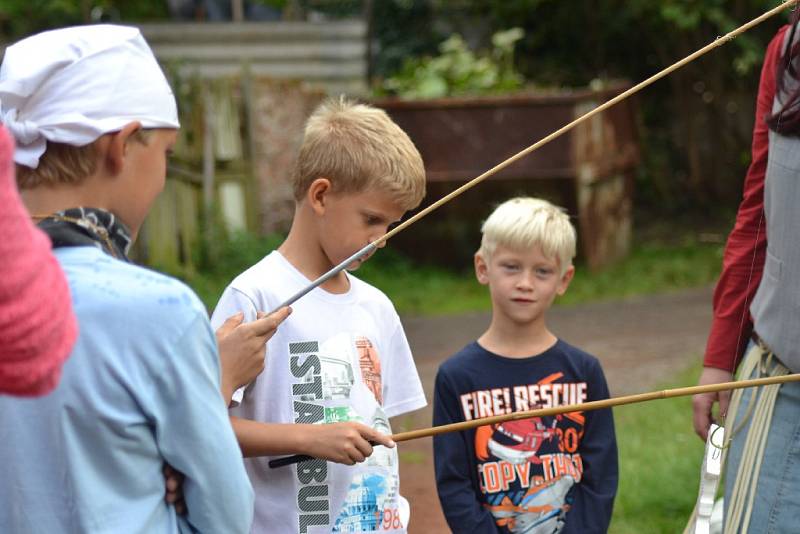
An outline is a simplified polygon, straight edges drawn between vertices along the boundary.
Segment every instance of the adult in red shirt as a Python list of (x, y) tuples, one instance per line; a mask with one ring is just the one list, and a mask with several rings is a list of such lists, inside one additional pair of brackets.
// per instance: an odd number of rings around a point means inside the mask
[[(704, 358), (704, 368), (699, 380), (700, 385), (730, 381), (754, 330), (749, 308), (761, 280), (766, 253), (767, 239), (764, 217), (764, 185), (768, 155), (768, 118), (771, 114), (776, 90), (776, 73), (782, 53), (782, 47), (788, 26), (783, 26), (768, 45), (762, 69), (758, 92), (752, 143), (752, 160), (745, 178), (743, 196), (736, 218), (735, 225), (728, 238), (724, 253), (722, 271), (713, 296), (713, 318)], [(712, 419), (712, 406), (719, 401), (719, 413), (726, 413), (730, 392), (699, 394), (693, 398), (694, 429), (705, 441)]]
[[(752, 162), (745, 180), (744, 197), (725, 250), (722, 273), (714, 295), (714, 313), (700, 384), (729, 381), (738, 365), (740, 378), (786, 375), (800, 370), (800, 252), (796, 239), (800, 232), (800, 213), (797, 209), (800, 185), (800, 47), (798, 26), (800, 12), (794, 11), (791, 25), (780, 29), (768, 46), (759, 86), (752, 149)], [(725, 439), (731, 441), (727, 454), (725, 504), (725, 533), (755, 531), (787, 532), (796, 530), (800, 504), (796, 497), (800, 484), (800, 383), (795, 382), (754, 389), (737, 390), (734, 394), (699, 394), (693, 399), (694, 427), (700, 436), (706, 439), (714, 404), (719, 402), (719, 414), (727, 415)]]

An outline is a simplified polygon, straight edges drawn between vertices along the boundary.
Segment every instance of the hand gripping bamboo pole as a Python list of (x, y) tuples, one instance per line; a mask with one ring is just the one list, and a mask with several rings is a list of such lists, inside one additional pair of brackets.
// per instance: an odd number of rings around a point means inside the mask
[(344, 270), (348, 265), (374, 251), (383, 243), (448, 202), (454, 199), (493, 175), (598, 114), (631, 96), (657, 81), (714, 49), (724, 44), (782, 11), (792, 4), (797, 4), (800, 0), (787, 0), (776, 7), (722, 36), (705, 46), (607, 101), (524, 149), (459, 187), (417, 213), (330, 270), (293, 295), (276, 308), (273, 312), (284, 306), (289, 306), (306, 294)]
[[(562, 406), (557, 407), (516, 412), (433, 427), (398, 433), (391, 436), (393, 441), (400, 442), (429, 437), (446, 433), (469, 430), (482, 426), (497, 424), (513, 420), (520, 420), (568, 413), (589, 411), (661, 399), (724, 391), (775, 384), (800, 381), (800, 373), (787, 375), (705, 385), (685, 387), (650, 392)], [(304, 455), (297, 455), (269, 461), (269, 466), (275, 468), (308, 460), (312, 458)]]

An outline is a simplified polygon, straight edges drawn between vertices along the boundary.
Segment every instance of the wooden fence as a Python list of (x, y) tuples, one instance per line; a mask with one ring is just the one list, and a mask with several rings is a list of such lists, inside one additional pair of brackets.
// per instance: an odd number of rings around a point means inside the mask
[[(141, 25), (141, 29), (171, 79), (178, 100), (182, 127), (163, 194), (156, 200), (136, 246), (138, 259), (167, 270), (194, 269), (194, 254), (204, 229), (222, 223), (227, 231), (285, 232), (291, 219), (293, 204), (288, 179), (307, 116), (326, 94), (363, 95), (366, 90), (366, 26), (361, 20), (318, 23), (285, 22), (263, 23), (175, 24)], [(214, 239), (210, 231), (206, 239)]]

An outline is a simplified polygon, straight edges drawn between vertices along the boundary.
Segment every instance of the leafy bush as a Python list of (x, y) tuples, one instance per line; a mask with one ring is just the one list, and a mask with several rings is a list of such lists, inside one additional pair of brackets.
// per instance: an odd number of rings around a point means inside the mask
[(520, 28), (513, 28), (495, 33), (492, 37), (493, 49), (488, 53), (479, 55), (469, 49), (463, 38), (458, 34), (453, 34), (439, 46), (440, 55), (434, 57), (408, 58), (399, 72), (385, 81), (381, 91), (408, 99), (434, 98), (472, 94), (489, 94), (513, 91), (522, 87), (524, 79), (514, 66), (514, 44), (523, 38), (525, 32)]

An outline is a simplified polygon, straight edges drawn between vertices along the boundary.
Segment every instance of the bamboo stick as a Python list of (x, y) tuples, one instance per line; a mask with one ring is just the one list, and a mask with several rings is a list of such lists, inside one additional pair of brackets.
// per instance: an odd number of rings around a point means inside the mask
[(526, 148), (461, 186), (419, 212), (393, 229), (372, 243), (377, 246), (436, 209), (491, 176), (565, 133), (594, 116), (611, 107), (710, 51), (726, 43), (755, 26), (782, 11), (791, 4), (796, 4), (799, 0), (787, 0), (778, 6), (735, 29), (705, 46), (632, 87), (581, 116)]
[(762, 378), (670, 389), (637, 394), (551, 408), (522, 411), (433, 427), (394, 434), (392, 438), (395, 442), (399, 442), (428, 437), (445, 433), (467, 430), (486, 425), (501, 423), (508, 421), (555, 415), (573, 412), (589, 411), (661, 399), (693, 395), (704, 393), (716, 392), (790, 382), (800, 381), (800, 374), (790, 374), (781, 376)]
[(800, 0), (786, 0), (785, 2), (713, 41), (707, 45), (662, 70), (574, 120), (469, 181), (420, 211), (324, 274), (269, 313), (291, 304), (309, 292), (345, 269), (349, 264), (373, 251), (390, 238), (407, 228), (433, 211), (500, 171), (544, 145), (566, 133), (587, 120), (611, 107), (703, 55), (724, 44), (782, 11), (790, 5), (795, 4)]
[[(771, 377), (669, 389), (562, 406), (550, 408), (522, 411), (461, 422), (393, 434), (391, 437), (393, 441), (400, 442), (429, 437), (446, 433), (469, 430), (482, 426), (501, 423), (513, 420), (520, 420), (567, 413), (589, 411), (661, 399), (746, 388), (800, 381), (800, 373)], [(295, 455), (287, 457), (271, 460), (269, 466), (275, 468), (308, 460), (312, 458), (305, 455)]]

